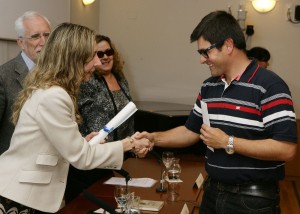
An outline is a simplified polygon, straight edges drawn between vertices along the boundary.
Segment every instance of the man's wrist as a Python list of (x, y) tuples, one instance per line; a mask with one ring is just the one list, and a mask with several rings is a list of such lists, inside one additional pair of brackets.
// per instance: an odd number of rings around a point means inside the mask
[(232, 136), (229, 136), (228, 141), (228, 143), (225, 149), (226, 153), (230, 155), (233, 154), (234, 154), (235, 150), (234, 149), (234, 136), (230, 135)]

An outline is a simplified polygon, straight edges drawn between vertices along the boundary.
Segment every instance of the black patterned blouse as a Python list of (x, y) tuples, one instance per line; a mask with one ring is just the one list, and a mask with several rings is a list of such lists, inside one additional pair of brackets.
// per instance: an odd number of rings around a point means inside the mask
[[(116, 77), (121, 89), (114, 91), (110, 91), (104, 78), (97, 76), (95, 73), (90, 79), (90, 80), (81, 84), (79, 97), (78, 100), (78, 107), (80, 112), (83, 119), (83, 123), (79, 127), (81, 134), (85, 136), (93, 131), (99, 131), (124, 107), (131, 101), (128, 84), (127, 80)], [(124, 139), (125, 137), (130, 136), (134, 133), (134, 119), (132, 115), (128, 120), (127, 120), (111, 133), (108, 136), (107, 142)]]

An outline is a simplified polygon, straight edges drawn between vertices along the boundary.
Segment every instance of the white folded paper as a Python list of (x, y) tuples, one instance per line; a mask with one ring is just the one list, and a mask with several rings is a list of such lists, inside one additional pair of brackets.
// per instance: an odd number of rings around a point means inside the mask
[[(157, 181), (151, 178), (133, 178), (128, 181), (128, 186), (139, 187), (148, 187), (148, 188), (153, 186)], [(104, 182), (104, 184), (115, 185), (126, 185), (126, 183), (125, 178), (121, 177), (111, 177), (111, 178)]]
[(90, 145), (94, 145), (100, 143), (100, 141), (104, 140), (109, 133), (111, 132), (124, 122), (137, 111), (136, 105), (132, 102), (129, 102), (120, 112), (105, 125), (103, 129), (100, 130), (98, 135), (95, 136), (89, 141)]
[[(201, 100), (200, 103), (201, 101), (201, 105), (202, 113), (203, 123), (209, 126), (210, 126), (210, 122), (209, 117), (207, 105), (204, 101)], [(208, 148), (213, 152), (214, 152), (214, 148), (207, 146), (207, 148)]]

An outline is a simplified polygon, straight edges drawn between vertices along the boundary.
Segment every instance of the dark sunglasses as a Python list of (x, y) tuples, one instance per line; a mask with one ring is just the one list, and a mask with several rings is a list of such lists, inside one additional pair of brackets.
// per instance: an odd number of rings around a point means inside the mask
[(104, 51), (97, 51), (97, 54), (98, 58), (102, 58), (105, 56), (103, 55), (110, 56), (114, 55), (114, 51), (111, 47), (111, 49), (108, 49), (103, 52)]
[(208, 52), (214, 48), (218, 48), (222, 46), (224, 42), (224, 39), (223, 41), (212, 44), (211, 46), (205, 49), (201, 49), (197, 50), (200, 55), (207, 59), (209, 58)]

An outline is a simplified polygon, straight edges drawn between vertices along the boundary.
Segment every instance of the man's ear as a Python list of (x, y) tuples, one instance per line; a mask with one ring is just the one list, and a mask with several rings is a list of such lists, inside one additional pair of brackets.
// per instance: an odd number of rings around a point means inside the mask
[(227, 52), (230, 53), (232, 52), (234, 47), (234, 43), (232, 39), (230, 38), (229, 38), (225, 40), (224, 45), (225, 47)]
[(17, 43), (21, 50), (24, 50), (24, 40), (23, 40), (20, 38), (18, 38), (17, 41)]

